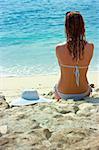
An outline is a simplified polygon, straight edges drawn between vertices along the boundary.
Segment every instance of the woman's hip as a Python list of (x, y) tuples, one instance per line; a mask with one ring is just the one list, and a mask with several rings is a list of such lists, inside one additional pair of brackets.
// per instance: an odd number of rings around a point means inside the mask
[(58, 89), (58, 85), (56, 84), (54, 88), (54, 92), (62, 99), (68, 100), (66, 99), (72, 99), (79, 100), (84, 98), (88, 96), (89, 96), (92, 91), (92, 89), (88, 84), (88, 88), (86, 92), (78, 94), (77, 93), (75, 94), (65, 94), (59, 91)]

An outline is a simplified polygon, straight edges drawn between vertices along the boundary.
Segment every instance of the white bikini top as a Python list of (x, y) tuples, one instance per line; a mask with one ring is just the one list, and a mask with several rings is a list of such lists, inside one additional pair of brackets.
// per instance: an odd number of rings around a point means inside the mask
[(79, 65), (72, 66), (60, 64), (59, 65), (66, 68), (75, 68), (75, 72), (74, 72), (77, 86), (79, 86), (79, 81), (80, 73), (79, 69), (89, 68), (87, 67), (89, 66), (77, 66)]

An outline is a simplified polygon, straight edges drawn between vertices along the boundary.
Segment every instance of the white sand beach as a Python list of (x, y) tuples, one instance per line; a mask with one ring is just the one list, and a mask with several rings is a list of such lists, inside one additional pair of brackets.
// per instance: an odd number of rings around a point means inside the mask
[(9, 104), (10, 101), (20, 96), (23, 89), (33, 88), (37, 90), (40, 94), (51, 99), (54, 97), (51, 92), (53, 89), (53, 87), (57, 82), (59, 78), (59, 75), (34, 75), (31, 77), (1, 77), (0, 80), (0, 150), (27, 150), (47, 150), (45, 149), (52, 150), (86, 150), (84, 149), (93, 150), (99, 150), (99, 72), (88, 72), (89, 83), (95, 83), (95, 88), (93, 93), (91, 97), (84, 99), (86, 100), (78, 101), (69, 100), (67, 101), (61, 100), (58, 103), (54, 98), (52, 103), (48, 104), (49, 103), (40, 103), (32, 105), (19, 107), (10, 107)]
[[(59, 75), (34, 75), (31, 77), (1, 77), (0, 80), (0, 91), (6, 96), (7, 100), (7, 101), (11, 100), (12, 97), (16, 97), (20, 95), (22, 91), (22, 90), (26, 89), (31, 88), (37, 89), (40, 94), (46, 93), (44, 94), (46, 94), (53, 90), (54, 85), (58, 82), (59, 78)], [(95, 87), (98, 88), (99, 86), (99, 72), (90, 71), (92, 72), (88, 72), (88, 78), (90, 85), (91, 83), (95, 84)]]

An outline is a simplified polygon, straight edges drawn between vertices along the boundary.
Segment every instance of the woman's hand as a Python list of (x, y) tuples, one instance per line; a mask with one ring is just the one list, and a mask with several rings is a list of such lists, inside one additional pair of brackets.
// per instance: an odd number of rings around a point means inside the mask
[(54, 96), (57, 101), (59, 102), (61, 98), (56, 91), (55, 93), (54, 91)]

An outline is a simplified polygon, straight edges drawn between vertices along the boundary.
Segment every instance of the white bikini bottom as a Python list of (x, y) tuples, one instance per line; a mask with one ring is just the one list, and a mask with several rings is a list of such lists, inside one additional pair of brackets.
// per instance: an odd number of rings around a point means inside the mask
[(59, 95), (60, 98), (65, 100), (70, 99), (79, 100), (83, 99), (88, 96), (89, 96), (92, 91), (92, 89), (89, 84), (88, 89), (86, 92), (79, 94), (64, 94), (58, 91), (57, 83), (54, 88), (54, 92)]

